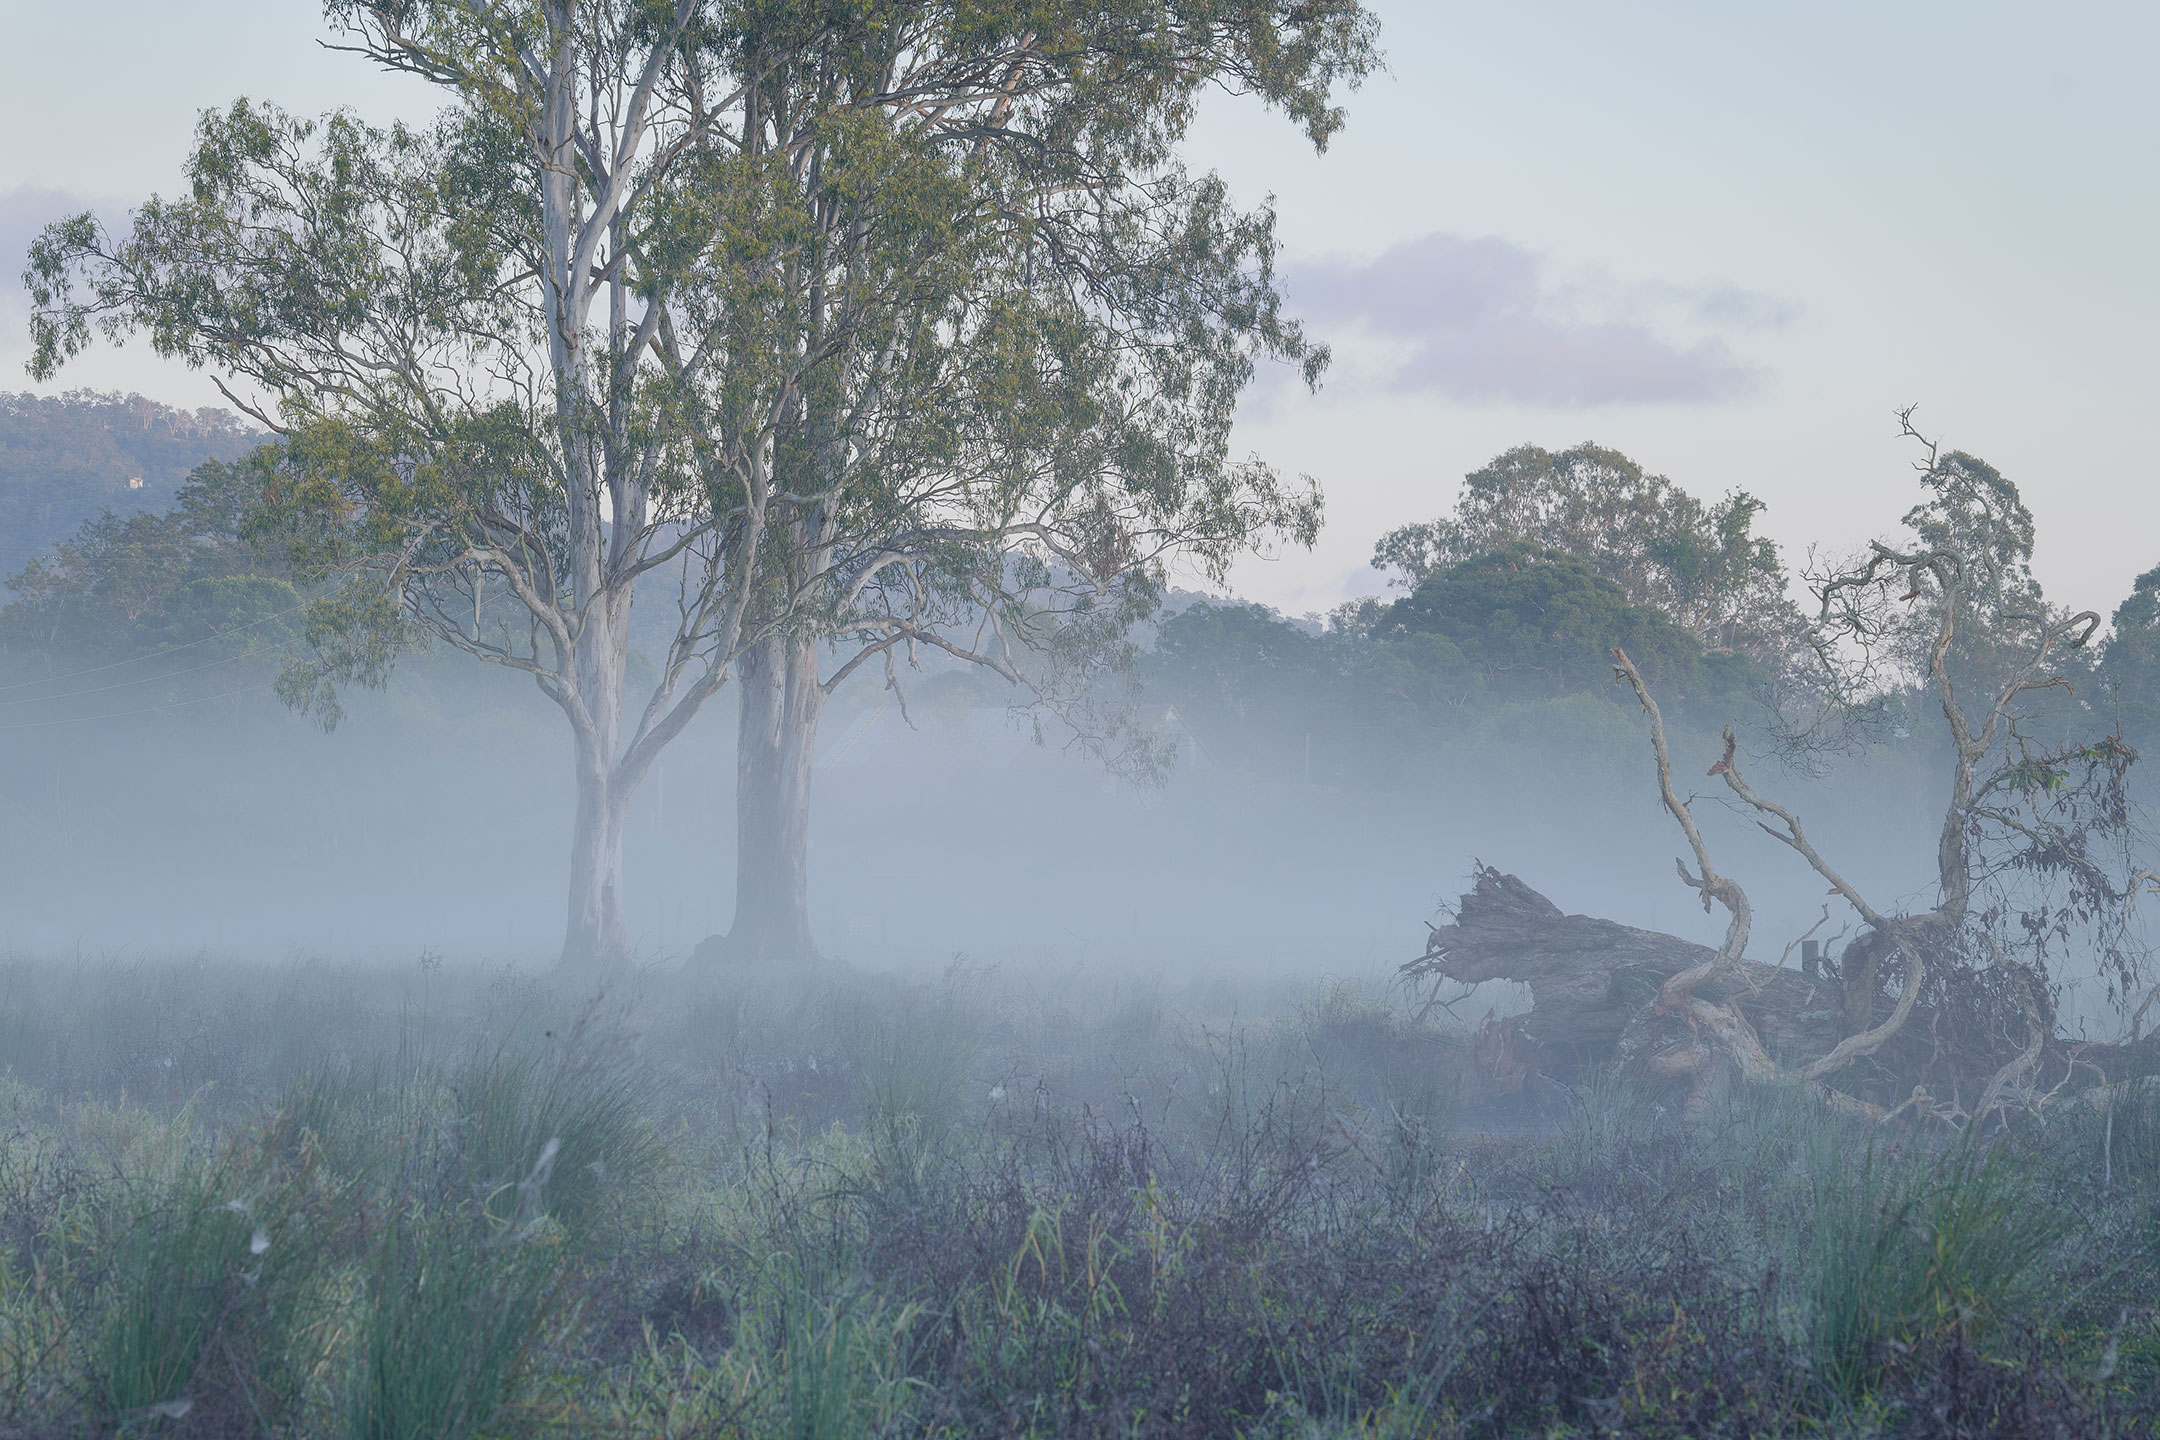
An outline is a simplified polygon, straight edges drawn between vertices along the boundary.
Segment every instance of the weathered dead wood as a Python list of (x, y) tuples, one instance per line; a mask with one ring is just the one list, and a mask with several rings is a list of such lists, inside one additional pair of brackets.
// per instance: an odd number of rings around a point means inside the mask
[[(1530, 987), (1530, 1012), (1486, 1022), (1472, 1048), (1488, 1094), (1515, 1094), (1540, 1075), (1567, 1084), (1618, 1057), (1623, 1037), (1648, 1014), (1671, 979), (1717, 959), (1717, 951), (1686, 939), (1593, 916), (1568, 914), (1517, 876), (1480, 864), (1449, 925), (1430, 927), (1427, 952), (1403, 968), (1407, 977), (1472, 984), (1510, 980)], [(2055, 1031), (2052, 1005), (2030, 977), (2017, 973), (2006, 986), (2027, 1024), (1993, 1049), (1946, 1057), (1935, 1044), (1937, 1000), (1923, 997), (1898, 1038), (1840, 1079), (1874, 1098), (1813, 1084), (1825, 1102), (1878, 1120), (1920, 1093), (1933, 1113), (1967, 1114), (1956, 1100), (1961, 1090), (1975, 1122), (2002, 1108), (2054, 1110), (2102, 1105), (2108, 1097), (2160, 1087), (2160, 1034), (2125, 1043), (2069, 1042)], [(1723, 979), (1703, 984), (1693, 993), (1712, 1007), (1732, 1009), (1783, 1077), (1807, 1085), (1807, 1069), (1846, 1040), (1845, 987), (1830, 976), (1812, 978), (1793, 968), (1742, 959)], [(1749, 1041), (1720, 1025), (1702, 1049), (1672, 1043), (1636, 1056), (1646, 1076), (1698, 1089), (1700, 1055), (1745, 1053)]]
[[(1444, 977), (1467, 985), (1500, 979), (1529, 985), (1533, 1009), (1515, 1027), (1510, 1059), (1564, 1083), (1613, 1058), (1630, 1020), (1656, 1001), (1667, 982), (1686, 971), (1717, 962), (1719, 952), (1685, 939), (1592, 916), (1568, 915), (1521, 879), (1481, 865), (1451, 924), (1432, 929), (1426, 954), (1404, 969), (1411, 976)], [(1694, 993), (1714, 1003), (1735, 1005), (1771, 1057), (1782, 1064), (1801, 1064), (1836, 1047), (1842, 992), (1831, 982), (1808, 979), (1797, 971), (1743, 960), (1722, 977), (1704, 982)]]

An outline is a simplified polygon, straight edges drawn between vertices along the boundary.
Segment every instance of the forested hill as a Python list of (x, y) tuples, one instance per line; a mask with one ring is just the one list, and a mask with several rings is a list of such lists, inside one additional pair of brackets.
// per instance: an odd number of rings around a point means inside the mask
[(169, 509), (185, 476), (206, 460), (235, 458), (261, 441), (260, 432), (227, 411), (206, 409), (190, 412), (171, 408), (139, 396), (77, 391), (58, 397), (0, 393), (0, 576), (17, 574), (29, 559), (75, 534), (83, 522), (108, 508), (120, 513)]

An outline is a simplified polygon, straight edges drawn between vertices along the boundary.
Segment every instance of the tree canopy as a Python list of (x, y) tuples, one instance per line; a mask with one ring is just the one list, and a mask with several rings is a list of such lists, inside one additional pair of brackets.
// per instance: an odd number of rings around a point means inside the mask
[(2110, 638), (2105, 649), (2102, 677), (2115, 688), (2117, 701), (2126, 709), (2125, 720), (2142, 736), (2160, 738), (2160, 566), (2137, 577), (2132, 592), (2113, 612)]
[(91, 658), (115, 658), (186, 647), (190, 672), (204, 671), (214, 655), (197, 651), (213, 641), (216, 653), (275, 661), (300, 637), (305, 600), (275, 547), (257, 543), (256, 527), (267, 454), (260, 452), (230, 463), (213, 460), (198, 466), (180, 486), (171, 508), (123, 515), (107, 510), (84, 522), (75, 535), (6, 580), (16, 599), (0, 611), (0, 648), (40, 658), (48, 666)]
[(1406, 525), (1384, 535), (1374, 548), (1374, 568), (1396, 571), (1398, 583), (1415, 588), (1447, 569), (1515, 542), (1533, 543), (1577, 557), (1618, 585), (1629, 603), (1658, 607), (1712, 649), (1738, 649), (1772, 662), (1789, 644), (1794, 614), (1785, 595), (1785, 574), (1773, 543), (1752, 531), (1764, 503), (1737, 488), (1715, 504), (1706, 503), (1617, 451), (1586, 443), (1555, 453), (1530, 444), (1513, 448), (1466, 477), (1452, 511), (1434, 520)]
[(1602, 689), (1610, 686), (1610, 650), (1623, 647), (1658, 674), (1689, 680), (1704, 649), (1694, 634), (1656, 606), (1631, 602), (1623, 585), (1599, 573), (1589, 559), (1534, 542), (1510, 541), (1493, 551), (1437, 571), (1377, 617), (1372, 633), (1377, 640), (1428, 634), (1444, 640), (1478, 669), (1486, 685), (1515, 692), (1558, 694), (1594, 682)]
[(1339, 608), (1324, 635), (1312, 635), (1259, 609), (1195, 606), (1163, 625), (1150, 666), (1151, 680), (1225, 755), (1269, 751), (1294, 770), (1303, 768), (1308, 734), (1323, 774), (1373, 779), (1449, 747), (1451, 734), (1478, 731), (1510, 707), (1563, 703), (1572, 720), (1605, 734), (1616, 714), (1609, 653), (1624, 647), (1665, 690), (1679, 720), (1711, 722), (1758, 712), (1795, 651), (1799, 628), (1776, 549), (1751, 529), (1762, 506), (1740, 491), (1711, 507), (1617, 452), (1586, 444), (1561, 452), (1517, 446), (1470, 476), (1449, 515), (1390, 531), (1376, 546), (1374, 562), (1409, 592), (1392, 601), (1366, 599)]
[(1439, 572), (1398, 601), (1348, 608), (1318, 634), (1258, 606), (1200, 603), (1173, 615), (1161, 625), (1147, 669), (1150, 682), (1221, 760), (1292, 776), (1306, 774), (1333, 783), (1390, 784), (1471, 737), (1483, 737), (1503, 715), (1539, 710), (1604, 742), (1626, 699), (1611, 684), (1611, 652), (1624, 647), (1666, 686), (1679, 716), (1713, 728), (1728, 716), (1758, 712), (1770, 674), (1746, 655), (1705, 651), (1696, 636), (1655, 607), (1630, 603), (1621, 587), (1581, 558), (1529, 542), (1512, 543)]

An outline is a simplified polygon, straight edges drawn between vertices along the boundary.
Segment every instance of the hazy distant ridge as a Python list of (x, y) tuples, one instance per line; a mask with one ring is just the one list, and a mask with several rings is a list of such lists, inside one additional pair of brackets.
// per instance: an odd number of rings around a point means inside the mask
[(208, 459), (233, 459), (262, 441), (261, 432), (228, 411), (206, 408), (192, 412), (169, 407), (143, 397), (78, 390), (59, 397), (0, 393), (0, 575), (14, 574), (32, 557), (73, 535), (83, 522), (107, 507), (120, 513), (168, 509), (187, 474)]

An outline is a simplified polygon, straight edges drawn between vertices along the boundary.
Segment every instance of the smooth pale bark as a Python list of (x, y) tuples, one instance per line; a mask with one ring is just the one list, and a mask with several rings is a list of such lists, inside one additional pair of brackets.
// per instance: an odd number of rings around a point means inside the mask
[(645, 767), (642, 763), (625, 764), (619, 749), (629, 638), (630, 588), (622, 585), (605, 593), (596, 607), (596, 621), (577, 636), (572, 653), (576, 690), (564, 697), (573, 732), (578, 799), (570, 852), (565, 936), (559, 963), (565, 966), (615, 966), (627, 960), (629, 947), (622, 898), (622, 838), (626, 808)]
[(572, 840), (565, 937), (561, 960), (565, 966), (613, 965), (627, 956), (627, 933), (622, 904), (621, 861), (624, 814), (628, 798), (627, 788), (612, 784), (604, 766), (593, 764), (580, 755), (578, 804)]
[(818, 726), (826, 696), (819, 679), (819, 646), (813, 641), (771, 639), (749, 648), (739, 663), (740, 707), (738, 755), (736, 902), (733, 922), (725, 937), (711, 937), (697, 948), (699, 957), (737, 962), (805, 963), (818, 958), (809, 923), (807, 870), (811, 791)]

